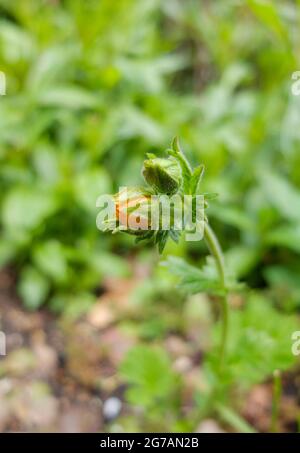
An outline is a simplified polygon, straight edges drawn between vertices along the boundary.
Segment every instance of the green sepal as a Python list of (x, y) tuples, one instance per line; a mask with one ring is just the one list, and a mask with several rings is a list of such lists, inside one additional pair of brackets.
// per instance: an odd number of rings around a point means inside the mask
[(206, 167), (202, 164), (200, 165), (194, 169), (191, 180), (190, 181), (190, 192), (192, 195), (196, 195), (198, 192), (200, 183), (204, 174), (205, 168)]
[(166, 194), (171, 195), (175, 194), (180, 189), (182, 181), (181, 172), (180, 167), (175, 159), (165, 158), (155, 158), (157, 157), (145, 160), (143, 165), (142, 174), (145, 180), (149, 185), (153, 189), (158, 193)]
[(158, 231), (156, 235), (156, 239), (155, 241), (158, 245), (159, 253), (162, 254), (164, 249), (166, 245), (167, 240), (169, 236), (169, 231), (165, 230), (161, 230), (163, 231)]
[(179, 141), (177, 136), (173, 140), (172, 145), (172, 149), (168, 149), (167, 151), (170, 156), (174, 157), (180, 166), (183, 180), (183, 192), (188, 195), (190, 188), (190, 182), (192, 174), (192, 170), (180, 146)]

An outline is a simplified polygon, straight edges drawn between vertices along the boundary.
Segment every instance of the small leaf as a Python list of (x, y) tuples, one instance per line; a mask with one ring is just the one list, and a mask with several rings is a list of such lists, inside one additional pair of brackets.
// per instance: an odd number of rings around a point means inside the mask
[(213, 192), (205, 193), (207, 192), (203, 193), (203, 195), (205, 199), (206, 200), (210, 200), (208, 201), (216, 199), (219, 195), (218, 193)]
[(170, 236), (172, 240), (176, 243), (178, 243), (181, 235), (181, 231), (176, 230), (172, 229), (171, 229), (169, 233), (170, 233)]
[(164, 249), (169, 235), (169, 231), (162, 231), (160, 235), (158, 246), (159, 250), (159, 253), (162, 254)]
[(155, 159), (158, 157), (153, 153), (146, 153), (147, 158), (150, 159)]
[(203, 164), (195, 168), (190, 182), (190, 192), (192, 195), (196, 195), (198, 192), (199, 186), (205, 171), (205, 167)]
[(217, 276), (213, 268), (208, 265), (201, 269), (199, 269), (191, 265), (186, 263), (183, 259), (176, 257), (168, 257), (167, 261), (166, 261), (161, 264), (168, 267), (171, 272), (180, 278), (180, 282), (178, 287), (190, 294), (194, 294), (202, 292), (206, 292), (215, 294), (219, 294), (223, 292), (221, 285)]

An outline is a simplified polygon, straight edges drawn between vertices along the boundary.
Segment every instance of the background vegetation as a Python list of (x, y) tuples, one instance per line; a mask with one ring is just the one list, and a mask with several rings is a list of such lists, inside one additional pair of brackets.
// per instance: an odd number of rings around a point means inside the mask
[[(195, 430), (203, 419), (214, 417), (228, 429), (245, 431), (244, 418), (259, 430), (269, 430), (271, 396), (266, 404), (266, 422), (259, 422), (259, 414), (252, 414), (243, 407), (244, 398), (255, 389), (269, 389), (274, 369), (287, 370), (286, 385), (292, 395), (292, 414), (282, 421), (282, 430), (297, 430), (299, 388), (296, 359), (291, 353), (291, 335), (299, 326), (300, 288), (300, 98), (291, 94), (291, 74), (300, 68), (300, 2), (260, 0), (184, 0), (63, 0), (0, 0), (0, 68), (7, 76), (7, 94), (0, 99), (0, 265), (13, 272), (16, 291), (25, 309), (55, 313), (69, 339), (66, 354), (68, 365), (77, 360), (77, 368), (86, 369), (85, 354), (79, 355), (75, 325), (81, 330), (83, 321), (92, 325), (96, 344), (109, 349), (95, 361), (91, 380), (80, 375), (81, 385), (97, 390), (103, 399), (116, 394), (124, 403), (123, 413), (115, 419), (106, 421), (101, 430)], [(214, 321), (215, 302), (205, 293), (189, 296), (181, 289), (176, 289), (177, 276), (160, 266), (157, 252), (150, 247), (136, 246), (130, 236), (102, 234), (96, 228), (96, 199), (100, 194), (114, 192), (122, 185), (133, 185), (141, 181), (140, 168), (146, 152), (161, 153), (178, 134), (191, 161), (204, 163), (207, 169), (203, 184), (204, 192), (218, 192), (219, 198), (211, 204), (208, 214), (225, 250), (227, 263), (250, 290), (231, 296), (232, 314), (230, 336), (229, 367), (218, 394), (211, 394), (210, 388), (215, 377), (213, 347), (219, 331)], [(169, 243), (164, 253), (182, 256), (195, 265), (201, 263), (206, 252), (203, 243), (188, 243), (183, 240), (179, 246)], [(119, 332), (115, 343), (128, 345), (113, 362), (112, 371), (106, 373), (95, 365), (109, 359), (114, 349), (102, 333), (112, 328)], [(174, 269), (181, 276), (186, 270)], [(3, 373), (10, 374), (6, 363)]]

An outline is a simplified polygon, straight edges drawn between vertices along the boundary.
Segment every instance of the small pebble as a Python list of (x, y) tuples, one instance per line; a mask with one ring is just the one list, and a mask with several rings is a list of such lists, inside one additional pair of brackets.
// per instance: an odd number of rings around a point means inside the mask
[(109, 397), (103, 404), (103, 416), (108, 420), (112, 420), (116, 418), (120, 413), (122, 407), (122, 403), (120, 399), (116, 397)]

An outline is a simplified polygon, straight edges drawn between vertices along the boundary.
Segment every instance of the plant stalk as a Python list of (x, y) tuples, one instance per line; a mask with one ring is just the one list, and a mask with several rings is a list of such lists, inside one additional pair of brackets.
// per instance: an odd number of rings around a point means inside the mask
[(272, 406), (271, 427), (271, 432), (274, 433), (278, 432), (278, 421), (279, 419), (280, 401), (282, 393), (282, 389), (281, 374), (279, 370), (275, 370), (273, 374), (273, 391)]
[(222, 323), (222, 327), (221, 340), (219, 352), (219, 367), (220, 373), (224, 365), (227, 346), (228, 336), (228, 328), (229, 308), (227, 296), (225, 269), (224, 256), (219, 242), (214, 232), (207, 222), (205, 222), (204, 232), (204, 236), (205, 240), (210, 252), (214, 258), (216, 262), (217, 269), (219, 274), (221, 284), (224, 291), (224, 295), (220, 296), (220, 300), (222, 312), (221, 319)]

